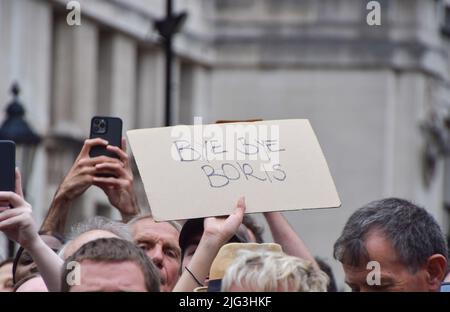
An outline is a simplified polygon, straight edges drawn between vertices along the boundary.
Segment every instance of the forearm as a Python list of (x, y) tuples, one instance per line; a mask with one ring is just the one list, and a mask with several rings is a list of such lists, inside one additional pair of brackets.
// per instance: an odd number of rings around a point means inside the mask
[(36, 265), (47, 287), (50, 292), (59, 292), (61, 289), (62, 269), (63, 265), (63, 260), (49, 247), (44, 243), (39, 236), (34, 243), (30, 246), (26, 248)]
[(54, 198), (49, 209), (47, 214), (43, 222), (41, 227), (41, 231), (50, 232), (56, 232), (62, 234), (64, 233), (65, 226), (69, 210), (71, 205), (71, 201), (61, 195), (57, 193)]
[(313, 256), (303, 241), (294, 230), (289, 223), (282, 214), (281, 212), (268, 212), (263, 214), (266, 219), (273, 237), (274, 241), (282, 246), (283, 251), (287, 254), (310, 261), (317, 270), (319, 267)]
[[(196, 277), (197, 280), (203, 282), (208, 277), (210, 268), (220, 248), (222, 247), (223, 243), (215, 243), (202, 238), (188, 266), (188, 268), (192, 274)], [(183, 270), (183, 272), (173, 291), (176, 292), (190, 292), (199, 286), (197, 282), (193, 277), (187, 270)]]

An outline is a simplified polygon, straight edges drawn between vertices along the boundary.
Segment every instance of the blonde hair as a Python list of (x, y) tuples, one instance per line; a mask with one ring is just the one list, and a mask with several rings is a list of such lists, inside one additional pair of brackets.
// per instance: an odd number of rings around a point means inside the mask
[(241, 250), (235, 260), (226, 270), (222, 282), (221, 291), (228, 291), (234, 285), (247, 291), (268, 292), (287, 291), (310, 292), (326, 292), (329, 278), (323, 271), (315, 269), (310, 262), (304, 260), (299, 258), (287, 255), (281, 252), (255, 251)]

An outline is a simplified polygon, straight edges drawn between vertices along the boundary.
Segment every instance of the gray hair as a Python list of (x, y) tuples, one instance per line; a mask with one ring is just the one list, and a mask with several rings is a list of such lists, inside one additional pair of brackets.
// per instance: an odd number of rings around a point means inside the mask
[(370, 261), (368, 253), (365, 247), (365, 240), (371, 231), (378, 230), (391, 242), (401, 263), (407, 266), (410, 271), (414, 274), (426, 262), (428, 258), (434, 254), (440, 254), (448, 258), (448, 248), (443, 234), (435, 219), (423, 208), (417, 206), (406, 200), (395, 198), (388, 198), (369, 203), (352, 214), (346, 224), (341, 235), (334, 245), (334, 257), (342, 263), (352, 266), (362, 266), (366, 262)]
[(237, 257), (230, 266), (226, 269), (221, 286), (221, 291), (229, 291), (231, 286), (235, 285), (247, 291), (261, 291), (268, 292), (287, 291), (310, 292), (326, 292), (329, 279), (327, 275), (323, 271), (314, 269), (311, 263), (305, 260), (295, 257), (287, 255), (281, 252), (271, 252), (263, 250), (257, 250), (253, 251), (247, 250), (240, 250)]
[[(151, 213), (141, 213), (130, 220), (127, 224), (131, 226), (132, 225), (137, 222), (143, 219), (149, 218), (153, 219), (153, 217)], [(178, 231), (176, 232), (181, 232), (181, 226), (178, 222), (174, 221), (163, 221), (168, 223)]]
[(64, 254), (66, 248), (74, 239), (78, 237), (84, 233), (95, 230), (100, 230), (109, 232), (116, 235), (120, 238), (133, 243), (133, 238), (130, 230), (128, 225), (124, 223), (117, 221), (112, 220), (105, 217), (99, 216), (95, 216), (77, 224), (72, 227), (67, 240), (63, 247), (61, 249), (58, 254), (62, 257)]

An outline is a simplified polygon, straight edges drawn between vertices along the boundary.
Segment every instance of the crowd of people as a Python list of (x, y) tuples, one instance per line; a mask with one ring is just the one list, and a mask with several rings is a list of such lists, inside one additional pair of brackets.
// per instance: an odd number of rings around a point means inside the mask
[[(74, 164), (57, 190), (43, 224), (39, 228), (32, 217), (32, 208), (23, 196), (20, 172), (16, 169), (16, 192), (0, 192), (0, 231), (20, 245), (14, 259), (7, 259), (0, 263), (0, 291), (43, 291), (66, 292), (95, 291), (135, 291), (150, 292), (191, 291), (265, 291), (320, 292), (337, 290), (333, 274), (326, 262), (315, 258), (281, 212), (264, 212), (274, 243), (264, 243), (261, 228), (250, 215), (245, 215), (246, 205), (244, 197), (238, 199), (230, 216), (187, 220), (182, 223), (172, 221), (156, 222), (150, 213), (141, 213), (134, 191), (132, 170), (124, 139), (121, 148), (111, 146), (103, 139), (88, 139), (84, 144)], [(441, 291), (450, 280), (447, 243), (439, 225), (427, 211), (406, 200), (395, 198), (387, 198), (369, 203), (352, 214), (334, 246), (334, 257), (342, 263), (346, 282), (353, 291)], [(121, 220), (112, 220), (97, 216), (74, 226), (69, 233), (65, 233), (67, 219), (78, 197), (92, 186), (101, 187), (112, 205), (120, 212)], [(88, 151), (98, 144), (117, 154), (118, 158), (103, 156), (91, 158)]]

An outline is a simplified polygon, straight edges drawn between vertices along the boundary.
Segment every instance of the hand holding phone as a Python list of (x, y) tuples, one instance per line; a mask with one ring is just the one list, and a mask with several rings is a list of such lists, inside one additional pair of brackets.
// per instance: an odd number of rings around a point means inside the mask
[(9, 239), (17, 242), (27, 250), (30, 246), (36, 245), (35, 243), (39, 238), (37, 228), (32, 215), (32, 207), (24, 198), (22, 188), (20, 171), (16, 168), (14, 171), (14, 191), (0, 191), (0, 203), (7, 203), (8, 207), (0, 207), (0, 231), (4, 233)]
[(99, 138), (108, 141), (108, 146), (93, 146), (90, 151), (90, 157), (105, 156), (115, 158), (119, 161), (104, 161), (95, 165), (96, 174), (93, 180), (93, 184), (101, 188), (108, 197), (110, 203), (120, 211), (123, 219), (127, 221), (139, 212), (136, 196), (133, 189), (133, 174), (130, 165), (129, 157), (126, 152), (126, 141), (121, 137), (122, 133), (122, 123), (121, 119), (112, 117), (93, 117), (91, 123), (91, 129), (90, 138)]

